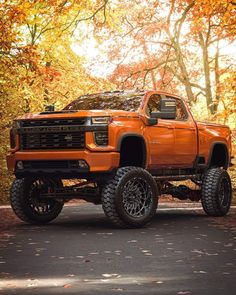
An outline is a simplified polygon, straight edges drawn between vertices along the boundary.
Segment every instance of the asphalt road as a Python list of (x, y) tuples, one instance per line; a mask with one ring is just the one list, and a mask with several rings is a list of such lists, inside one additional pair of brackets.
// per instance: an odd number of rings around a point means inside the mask
[[(77, 294), (161, 294), (191, 294), (202, 295), (207, 294), (234, 295), (236, 288), (236, 209), (231, 209), (230, 214), (224, 218), (209, 218), (199, 209), (176, 209), (166, 208), (174, 204), (163, 205), (151, 224), (142, 229), (122, 230), (111, 227), (104, 216), (101, 207), (88, 204), (65, 207), (59, 217), (49, 225), (41, 227), (26, 225), (17, 220), (0, 234), (0, 294)], [(4, 214), (11, 214), (11, 210), (7, 209)]]

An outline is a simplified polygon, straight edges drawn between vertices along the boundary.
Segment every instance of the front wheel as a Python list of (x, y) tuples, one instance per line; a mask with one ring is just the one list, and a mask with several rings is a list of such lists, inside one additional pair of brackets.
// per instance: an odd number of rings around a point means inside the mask
[(118, 169), (113, 179), (106, 184), (103, 190), (102, 197), (102, 204), (105, 214), (115, 226), (123, 228), (129, 228), (140, 227), (149, 222), (156, 212), (158, 200), (158, 191), (156, 183), (152, 176), (144, 169), (137, 167), (123, 167)]
[(46, 198), (42, 198), (40, 194), (46, 193), (47, 191), (52, 189), (56, 186), (60, 186), (62, 185), (61, 181), (50, 180), (32, 179), (25, 178), (14, 180), (11, 187), (10, 196), (11, 207), (15, 213), (22, 221), (33, 224), (45, 224), (51, 221), (57, 217), (61, 211), (63, 207), (63, 203), (53, 199)]
[(202, 194), (201, 199), (204, 211), (210, 216), (223, 216), (227, 214), (230, 208), (232, 196), (232, 190), (230, 177), (226, 170), (219, 168), (213, 168), (208, 170), (204, 176), (202, 186)]

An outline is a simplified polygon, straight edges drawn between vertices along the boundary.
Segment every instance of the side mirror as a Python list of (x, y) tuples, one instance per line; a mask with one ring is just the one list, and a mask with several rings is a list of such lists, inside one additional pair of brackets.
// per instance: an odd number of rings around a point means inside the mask
[(151, 125), (156, 125), (157, 123), (157, 118), (151, 117), (152, 118), (147, 118), (147, 121), (148, 125), (153, 126)]
[(151, 112), (150, 117), (151, 115), (151, 118), (171, 119), (175, 119), (176, 117), (176, 102), (174, 99), (164, 98), (160, 100), (160, 111), (158, 112)]

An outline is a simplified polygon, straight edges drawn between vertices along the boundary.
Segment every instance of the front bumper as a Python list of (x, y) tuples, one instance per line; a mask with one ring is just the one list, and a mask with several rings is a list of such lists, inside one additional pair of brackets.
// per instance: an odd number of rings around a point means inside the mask
[[(74, 177), (80, 174), (85, 174), (101, 172), (107, 172), (111, 171), (119, 166), (120, 154), (117, 152), (91, 152), (87, 150), (79, 151), (74, 151), (70, 150), (70, 151), (28, 151), (18, 151), (14, 153), (7, 155), (7, 163), (8, 169), (14, 173), (18, 177), (23, 177), (34, 174), (55, 174), (59, 176), (67, 175), (67, 177)], [(76, 161), (77, 160), (84, 160), (88, 165), (88, 169), (74, 168), (72, 169), (70, 164), (68, 167), (62, 167), (59, 165), (55, 168), (50, 166), (50, 167), (45, 166), (41, 167), (30, 166), (28, 165), (20, 170), (16, 168), (17, 161), (36, 162), (40, 162), (46, 163), (47, 161), (51, 163), (53, 162), (57, 163), (68, 162)]]

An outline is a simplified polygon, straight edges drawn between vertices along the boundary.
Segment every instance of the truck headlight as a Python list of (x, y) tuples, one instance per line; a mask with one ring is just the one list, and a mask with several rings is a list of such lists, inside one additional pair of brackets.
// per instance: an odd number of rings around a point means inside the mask
[(91, 123), (94, 124), (108, 124), (110, 121), (110, 117), (92, 117), (91, 119)]

